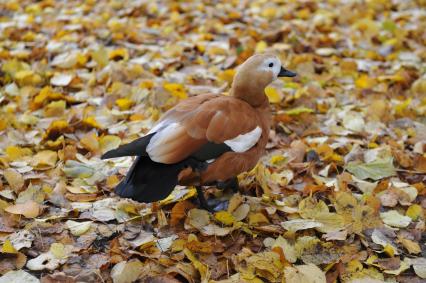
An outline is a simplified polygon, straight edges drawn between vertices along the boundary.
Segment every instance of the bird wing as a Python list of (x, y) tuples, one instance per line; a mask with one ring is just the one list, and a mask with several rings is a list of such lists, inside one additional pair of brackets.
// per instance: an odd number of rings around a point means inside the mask
[(167, 112), (163, 117), (151, 130), (146, 136), (105, 154), (102, 158), (108, 158), (129, 155), (135, 155), (140, 156), (147, 155), (155, 162), (166, 164), (173, 164), (181, 161), (189, 157), (193, 157), (199, 160), (205, 160), (214, 159), (228, 151), (243, 152), (254, 146), (260, 138), (262, 132), (260, 119), (253, 108), (244, 101), (232, 97), (217, 95), (200, 95), (183, 101)]

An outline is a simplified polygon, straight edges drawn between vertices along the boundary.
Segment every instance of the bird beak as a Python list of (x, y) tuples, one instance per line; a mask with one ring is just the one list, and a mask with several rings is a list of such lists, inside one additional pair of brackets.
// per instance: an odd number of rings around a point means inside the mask
[(284, 68), (282, 66), (278, 75), (278, 77), (294, 77), (298, 74), (297, 73), (287, 70)]

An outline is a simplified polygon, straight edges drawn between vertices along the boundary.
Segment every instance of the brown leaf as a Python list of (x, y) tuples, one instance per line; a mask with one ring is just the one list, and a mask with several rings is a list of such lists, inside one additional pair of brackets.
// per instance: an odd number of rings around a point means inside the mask
[(174, 205), (171, 211), (171, 214), (170, 225), (175, 226), (186, 216), (188, 211), (196, 206), (187, 200), (183, 200), (185, 201), (178, 202)]

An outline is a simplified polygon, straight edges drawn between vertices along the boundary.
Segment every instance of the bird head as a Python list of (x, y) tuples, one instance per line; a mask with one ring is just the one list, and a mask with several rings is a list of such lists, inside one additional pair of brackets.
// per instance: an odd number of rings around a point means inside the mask
[(256, 54), (247, 59), (244, 63), (237, 68), (237, 72), (234, 78), (232, 86), (232, 94), (237, 97), (246, 101), (253, 106), (258, 106), (265, 98), (264, 90), (268, 85), (279, 77), (293, 77), (297, 74), (288, 70), (283, 67), (278, 57), (272, 54)]

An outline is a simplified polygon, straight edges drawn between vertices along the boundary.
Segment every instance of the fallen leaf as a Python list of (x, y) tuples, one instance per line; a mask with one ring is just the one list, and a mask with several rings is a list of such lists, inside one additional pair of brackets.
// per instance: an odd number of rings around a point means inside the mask
[(5, 211), (14, 214), (19, 214), (23, 215), (27, 218), (34, 218), (38, 216), (40, 214), (41, 210), (41, 206), (37, 203), (35, 201), (29, 200), (24, 203), (21, 203), (10, 206), (5, 209)]
[(113, 267), (111, 271), (111, 277), (114, 283), (131, 283), (136, 281), (139, 277), (143, 271), (143, 265), (139, 260), (135, 259), (134, 260), (128, 261), (124, 261), (120, 262)]
[(55, 86), (65, 86), (69, 85), (72, 80), (74, 76), (71, 74), (57, 73), (51, 78), (50, 83)]
[(425, 258), (417, 258), (412, 260), (413, 268), (415, 272), (420, 278), (425, 279), (426, 279), (426, 262)]
[(198, 209), (194, 208), (195, 209), (191, 209), (188, 213), (188, 216), (189, 224), (195, 228), (199, 229), (200, 230), (202, 229), (210, 223), (210, 218), (209, 213), (205, 210)]
[[(26, 265), (28, 269), (37, 271), (42, 270), (53, 270), (57, 268), (62, 264), (66, 262), (68, 255), (69, 257), (70, 251), (74, 248), (71, 246), (65, 246), (61, 244), (57, 244), (52, 246), (48, 252), (40, 254), (39, 256), (28, 261)], [(52, 252), (52, 250), (58, 255), (56, 257)]]
[(412, 241), (408, 239), (401, 239), (401, 242), (402, 244), (407, 250), (410, 254), (419, 254), (421, 252), (421, 248), (419, 244), (416, 242)]
[(326, 279), (325, 274), (316, 266), (312, 264), (305, 265), (296, 265), (293, 267), (285, 267), (284, 271), (286, 283), (297, 283), (301, 282), (320, 283), (325, 283)]
[(305, 107), (299, 107), (295, 108), (288, 110), (285, 111), (286, 114), (292, 116), (299, 115), (303, 113), (313, 113), (314, 111), (313, 109)]
[(280, 256), (274, 252), (262, 252), (253, 255), (244, 260), (248, 263), (247, 264), (248, 268), (254, 269), (254, 273), (259, 276), (264, 278), (270, 282), (275, 282), (281, 276), (282, 272), (283, 266), (280, 260)]
[(395, 227), (402, 228), (406, 227), (411, 223), (411, 219), (410, 217), (401, 215), (401, 214), (394, 210), (391, 210), (386, 212), (380, 213), (380, 216), (384, 223), (390, 226)]
[(55, 167), (58, 157), (56, 152), (54, 151), (49, 150), (45, 150), (37, 153), (33, 158), (31, 162), (31, 164), (35, 169), (40, 170), (44, 170), (49, 169)]
[(287, 240), (280, 236), (273, 242), (272, 248), (277, 247), (281, 248), (281, 249), (283, 252), (286, 260), (292, 263), (296, 262), (298, 257), (295, 247), (288, 242)]
[(4, 170), (3, 175), (4, 173), (4, 177), (8, 183), (14, 192), (19, 192), (24, 185), (25, 183), (23, 176), (16, 170), (11, 168), (7, 168), (9, 169)]
[(235, 221), (240, 221), (244, 220), (247, 216), (250, 210), (250, 206), (249, 205), (244, 203), (245, 204), (242, 204), (232, 212), (233, 218), (234, 216)]
[(220, 222), (228, 226), (232, 225), (236, 220), (235, 219), (233, 215), (226, 211), (219, 211), (214, 214), (215, 219)]
[(91, 227), (92, 221), (77, 222), (75, 221), (69, 220), (64, 224), (66, 224), (72, 235), (73, 234), (75, 236), (80, 236), (86, 233)]
[(14, 270), (8, 272), (2, 276), (0, 278), (0, 282), (3, 283), (24, 283), (22, 282), (29, 283), (38, 283), (41, 281), (34, 276), (23, 270), (18, 270), (14, 271)]
[(395, 169), (393, 165), (393, 159), (379, 159), (369, 163), (361, 163), (351, 162), (347, 164), (346, 169), (353, 174), (359, 179), (368, 179), (379, 180), (387, 177), (394, 176), (396, 173)]
[(323, 224), (319, 222), (313, 220), (305, 219), (296, 219), (287, 221), (281, 223), (281, 226), (285, 229), (294, 232), (296, 232), (300, 230), (304, 230), (323, 226)]
[(406, 216), (410, 217), (413, 221), (415, 221), (420, 217), (424, 215), (423, 210), (421, 206), (417, 204), (413, 204), (408, 208), (406, 212)]
[(277, 89), (271, 86), (269, 86), (265, 88), (265, 93), (268, 98), (269, 102), (272, 103), (279, 103), (282, 99), (282, 97), (277, 90)]
[(16, 250), (19, 250), (23, 248), (31, 248), (33, 242), (35, 238), (34, 234), (27, 230), (23, 230), (10, 234), (9, 239)]
[(9, 239), (7, 239), (3, 244), (1, 249), (1, 253), (16, 254), (17, 252), (17, 251)]

